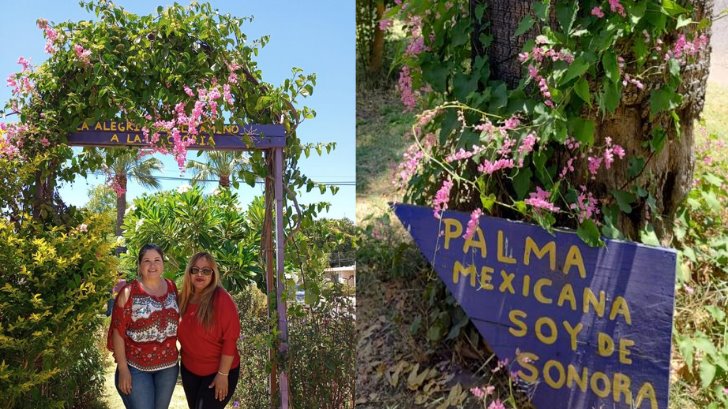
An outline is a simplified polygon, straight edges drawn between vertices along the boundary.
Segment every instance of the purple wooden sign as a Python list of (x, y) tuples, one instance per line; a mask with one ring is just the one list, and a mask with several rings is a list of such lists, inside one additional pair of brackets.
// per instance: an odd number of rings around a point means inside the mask
[[(210, 149), (221, 150), (242, 150), (265, 149), (285, 147), (286, 143), (284, 126), (280, 125), (266, 125), (252, 124), (243, 126), (233, 125), (226, 125), (220, 130), (213, 133), (201, 132), (197, 135), (182, 134), (183, 138), (193, 138), (195, 142), (187, 148), (189, 149), (206, 150)], [(104, 147), (125, 146), (143, 146), (148, 144), (139, 126), (123, 121), (107, 121), (90, 124), (84, 123), (77, 130), (68, 136), (68, 144), (72, 146), (100, 146)], [(166, 134), (162, 137), (172, 138)]]
[(556, 231), (553, 235), (538, 226), (483, 216), (473, 237), (467, 241), (463, 238), (470, 215), (460, 212), (446, 211), (441, 219), (435, 219), (431, 208), (395, 203), (394, 210), (417, 244), (499, 359), (509, 361), (508, 370), (518, 377), (517, 383), (527, 383), (537, 409), (643, 408), (667, 409), (676, 259), (674, 250), (606, 239), (606, 247), (592, 248), (583, 243), (574, 232)]

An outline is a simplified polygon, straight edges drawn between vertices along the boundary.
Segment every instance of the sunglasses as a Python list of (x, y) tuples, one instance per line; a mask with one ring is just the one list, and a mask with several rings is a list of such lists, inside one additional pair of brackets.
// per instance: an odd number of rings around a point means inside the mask
[(201, 269), (197, 267), (193, 267), (189, 270), (191, 275), (196, 275), (201, 274), (205, 276), (210, 276), (213, 272), (213, 270), (209, 268), (205, 268), (207, 267)]

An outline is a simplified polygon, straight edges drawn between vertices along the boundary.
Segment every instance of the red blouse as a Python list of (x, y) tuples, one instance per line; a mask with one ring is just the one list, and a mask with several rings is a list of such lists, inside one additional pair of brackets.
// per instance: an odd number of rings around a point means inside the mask
[(189, 303), (179, 325), (178, 335), (181, 347), (181, 356), (182, 362), (186, 369), (198, 376), (206, 376), (218, 372), (221, 355), (229, 355), (234, 357), (231, 368), (239, 367), (240, 360), (237, 348), (237, 341), (240, 335), (240, 325), (237, 308), (231, 296), (220, 287), (213, 296), (213, 309), (214, 313), (213, 322), (210, 328), (206, 329), (195, 316), (199, 305)]
[[(143, 290), (139, 281), (135, 280), (128, 284), (130, 291), (129, 297), (125, 305), (119, 305), (117, 297), (107, 338), (107, 348), (113, 352), (113, 330), (117, 329), (124, 341), (126, 358), (128, 365), (143, 371), (154, 371), (171, 367), (177, 364), (178, 352), (176, 344), (179, 315), (179, 309), (177, 303), (177, 288), (171, 280), (165, 279), (167, 286), (167, 292), (161, 296), (154, 296), (147, 293)], [(123, 288), (118, 294), (123, 293)]]

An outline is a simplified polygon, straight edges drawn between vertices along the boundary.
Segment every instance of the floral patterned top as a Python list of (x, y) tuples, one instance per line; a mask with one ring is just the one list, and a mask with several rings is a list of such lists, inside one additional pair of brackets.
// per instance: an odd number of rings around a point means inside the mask
[[(107, 339), (107, 348), (113, 352), (113, 330), (117, 329), (124, 340), (126, 358), (128, 365), (142, 371), (154, 371), (168, 368), (177, 364), (178, 354), (176, 343), (179, 318), (179, 309), (177, 303), (177, 288), (171, 280), (165, 279), (167, 286), (167, 292), (160, 296), (153, 296), (144, 291), (139, 280), (134, 280), (128, 284), (130, 288), (129, 297), (125, 305), (118, 305), (118, 295), (112, 314), (112, 318)], [(123, 288), (119, 294), (123, 293)]]

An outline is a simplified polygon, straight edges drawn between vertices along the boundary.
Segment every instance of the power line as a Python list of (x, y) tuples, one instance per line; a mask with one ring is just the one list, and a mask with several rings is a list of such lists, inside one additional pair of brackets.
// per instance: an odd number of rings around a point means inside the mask
[[(334, 181), (332, 182), (313, 182), (318, 185), (337, 186), (356, 186), (356, 181)], [(185, 177), (165, 176), (160, 175), (158, 176), (154, 176), (154, 178), (162, 180), (179, 181), (193, 181), (193, 178), (189, 177)], [(212, 183), (219, 183), (219, 179), (199, 179), (195, 182)], [(106, 174), (98, 171), (93, 173), (94, 175), (99, 176), (106, 176)], [(260, 185), (264, 184), (264, 180), (256, 180), (255, 183)]]

